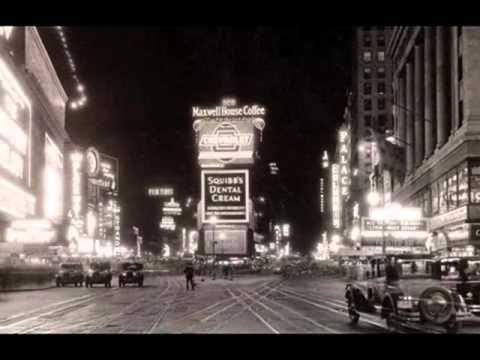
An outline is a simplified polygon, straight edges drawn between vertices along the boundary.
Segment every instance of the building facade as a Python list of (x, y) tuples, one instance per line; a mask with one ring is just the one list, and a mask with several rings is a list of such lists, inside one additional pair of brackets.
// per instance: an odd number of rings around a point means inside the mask
[(0, 215), (0, 253), (5, 254), (27, 252), (29, 245), (44, 247), (48, 244), (53, 244), (61, 240), (65, 223), (64, 208), (64, 143), (70, 140), (65, 130), (65, 112), (68, 99), (38, 32), (35, 27), (0, 27)]
[(83, 149), (70, 144), (66, 144), (67, 155), (65, 163), (65, 193), (66, 197), (65, 206), (65, 216), (68, 222), (64, 245), (68, 247), (70, 254), (89, 254), (103, 256), (109, 256), (120, 255), (121, 239), (120, 229), (121, 223), (121, 206), (119, 200), (119, 159), (100, 152), (94, 148)]
[(345, 121), (351, 124), (352, 140), (352, 175), (354, 175), (352, 183), (352, 199), (358, 202), (363, 216), (367, 208), (365, 202), (366, 193), (372, 188), (372, 176), (378, 163), (378, 145), (382, 139), (391, 133), (393, 127), (392, 112), (392, 91), (391, 62), (385, 53), (390, 34), (389, 28), (376, 26), (378, 27), (358, 27), (355, 31), (353, 50), (353, 78), (352, 91), (347, 108), (348, 116)]
[(404, 204), (417, 206), (423, 208), (423, 216), (429, 219), (430, 236), (426, 244), (434, 251), (456, 253), (470, 253), (480, 246), (480, 57), (480, 27), (452, 26), (422, 27), (393, 27), (387, 50), (393, 64), (394, 110), (394, 136), (398, 146), (403, 149), (405, 156), (405, 171), (403, 176), (393, 176), (393, 199)]

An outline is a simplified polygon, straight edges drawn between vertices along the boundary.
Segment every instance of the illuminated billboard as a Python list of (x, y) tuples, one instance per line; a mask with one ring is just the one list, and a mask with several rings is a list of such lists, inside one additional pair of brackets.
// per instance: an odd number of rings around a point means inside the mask
[(169, 202), (164, 202), (163, 206), (162, 211), (164, 215), (177, 216), (178, 216), (182, 214), (182, 209), (179, 203), (174, 200), (174, 198), (171, 198)]
[(201, 197), (203, 206), (202, 219), (202, 223), (209, 223), (214, 216), (217, 223), (249, 223), (248, 201), (249, 197), (249, 170), (203, 170), (201, 173)]
[(151, 187), (147, 189), (148, 196), (156, 197), (167, 196), (173, 196), (174, 194), (174, 189), (170, 187)]
[(257, 105), (248, 105), (237, 107), (236, 102), (233, 98), (228, 101), (224, 100), (222, 106), (218, 106), (211, 108), (206, 108), (195, 106), (192, 109), (192, 114), (194, 121), (193, 127), (198, 136), (198, 156), (199, 164), (203, 167), (224, 167), (230, 164), (254, 164), (255, 136), (255, 128), (262, 131), (265, 125), (264, 118), (266, 111), (264, 107)]
[(46, 218), (54, 221), (58, 221), (62, 218), (63, 212), (63, 177), (64, 171), (63, 166), (64, 162), (63, 155), (59, 148), (47, 134), (45, 134), (45, 157), (44, 180), (44, 209)]
[(216, 228), (215, 230), (211, 229), (205, 230), (204, 254), (229, 255), (238, 255), (247, 254), (248, 249), (247, 242), (247, 231), (242, 228), (237, 229), (225, 228)]

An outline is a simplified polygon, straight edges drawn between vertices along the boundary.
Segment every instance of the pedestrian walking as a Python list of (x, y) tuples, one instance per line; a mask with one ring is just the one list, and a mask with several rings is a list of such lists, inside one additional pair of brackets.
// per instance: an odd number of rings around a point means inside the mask
[(186, 268), (185, 266), (184, 272), (186, 280), (186, 287), (187, 291), (188, 291), (190, 287), (192, 291), (193, 290), (195, 289), (194, 276), (194, 268), (192, 263), (187, 263)]
[(228, 271), (229, 269), (230, 280), (233, 281), (233, 266), (230, 262), (229, 266)]

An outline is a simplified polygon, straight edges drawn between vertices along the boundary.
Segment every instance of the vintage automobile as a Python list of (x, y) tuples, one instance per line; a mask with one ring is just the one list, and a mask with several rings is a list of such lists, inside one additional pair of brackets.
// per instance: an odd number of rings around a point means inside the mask
[(402, 256), (396, 259), (396, 267), (399, 277), (398, 281), (387, 283), (385, 275), (363, 281), (352, 282), (346, 285), (346, 298), (349, 317), (352, 324), (359, 322), (360, 313), (380, 314), (381, 318), (385, 319), (390, 330), (395, 330), (398, 326), (414, 323), (422, 325), (428, 324), (445, 329), (449, 332), (457, 332), (463, 321), (471, 319), (473, 315), (473, 311), (479, 304), (478, 299), (480, 295), (478, 284), (464, 277), (460, 280), (460, 275), (454, 276), (454, 269), (460, 269), (460, 262), (464, 265), (464, 261), (448, 259), (437, 259)]
[(81, 288), (83, 286), (84, 278), (84, 272), (83, 267), (81, 263), (61, 263), (59, 270), (55, 275), (56, 286), (58, 287), (62, 286), (63, 287), (67, 284), (74, 284), (76, 288), (79, 285)]
[(143, 268), (144, 268), (143, 264), (138, 262), (125, 262), (120, 264), (121, 271), (119, 275), (118, 280), (119, 287), (125, 287), (126, 284), (138, 284), (139, 288), (143, 286), (144, 278)]
[(105, 287), (111, 287), (112, 275), (111, 270), (111, 266), (110, 262), (103, 261), (99, 262), (91, 262), (85, 278), (85, 287), (93, 287), (93, 284), (104, 284)]

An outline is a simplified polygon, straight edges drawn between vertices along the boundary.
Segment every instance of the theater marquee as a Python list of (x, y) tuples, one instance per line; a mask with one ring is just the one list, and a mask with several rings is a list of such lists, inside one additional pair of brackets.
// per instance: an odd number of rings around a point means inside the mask
[(202, 212), (202, 223), (209, 223), (212, 216), (216, 217), (216, 223), (249, 223), (248, 201), (249, 197), (249, 170), (203, 170), (201, 174), (201, 197), (204, 208)]

